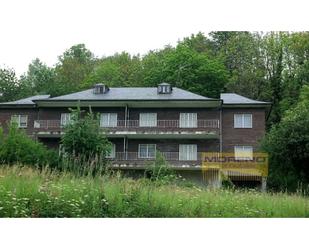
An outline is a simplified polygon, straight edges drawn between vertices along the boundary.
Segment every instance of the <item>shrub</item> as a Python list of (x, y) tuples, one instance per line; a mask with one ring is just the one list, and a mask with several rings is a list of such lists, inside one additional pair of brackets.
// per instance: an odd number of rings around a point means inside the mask
[(110, 142), (108, 141), (99, 124), (98, 118), (92, 113), (91, 108), (89, 111), (83, 118), (79, 106), (76, 110), (71, 110), (71, 122), (65, 126), (65, 132), (61, 139), (62, 147), (66, 154), (71, 157), (76, 158), (80, 157), (86, 160), (99, 158), (103, 160), (105, 159), (107, 154), (110, 152), (111, 146)]
[(174, 180), (177, 179), (175, 171), (172, 169), (165, 159), (163, 155), (159, 152), (157, 152), (156, 155), (155, 161), (151, 164), (149, 166), (145, 172), (146, 176), (150, 178), (151, 180), (165, 182), (169, 182)]
[(8, 125), (8, 134), (4, 135), (1, 128), (0, 137), (0, 157), (1, 163), (10, 164), (19, 163), (29, 165), (39, 166), (48, 165), (54, 166), (57, 162), (57, 154), (55, 151), (49, 150), (42, 144), (38, 142), (33, 140), (27, 136), (23, 130), (19, 129), (15, 123), (13, 123)]

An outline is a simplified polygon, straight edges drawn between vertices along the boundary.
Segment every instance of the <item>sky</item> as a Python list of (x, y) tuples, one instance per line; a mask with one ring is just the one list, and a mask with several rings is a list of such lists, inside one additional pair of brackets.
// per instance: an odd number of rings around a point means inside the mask
[(254, 0), (235, 0), (231, 1), (221, 0), (211, 1), (201, 0), (179, 1), (163, 0), (111, 0), (107, 1), (101, 0), (74, 1), (64, 0), (0, 0), (0, 68), (5, 67), (14, 68), (18, 76), (27, 71), (28, 64), (35, 58), (39, 58), (49, 66), (53, 66), (57, 61), (57, 57), (73, 45), (83, 43), (97, 56), (111, 55), (117, 52), (127, 51), (132, 54), (144, 54), (151, 50), (161, 48), (168, 44), (175, 45), (177, 41), (200, 31), (206, 34), (214, 30), (249, 30), (254, 31), (261, 30), (265, 31), (274, 30), (304, 30), (308, 27), (307, 8), (299, 4), (306, 1), (299, 0), (289, 1), (281, 0), (279, 6), (278, 1)]

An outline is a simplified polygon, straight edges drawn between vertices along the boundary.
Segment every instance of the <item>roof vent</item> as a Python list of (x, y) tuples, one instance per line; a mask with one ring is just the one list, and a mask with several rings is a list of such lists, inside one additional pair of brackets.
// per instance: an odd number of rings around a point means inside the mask
[(96, 83), (93, 89), (93, 93), (96, 94), (103, 94), (108, 92), (109, 90), (108, 86), (104, 85), (106, 84), (99, 83), (97, 85)]
[(166, 83), (161, 83), (160, 85), (159, 83), (157, 90), (158, 90), (158, 94), (171, 94), (172, 92), (172, 86), (170, 84)]

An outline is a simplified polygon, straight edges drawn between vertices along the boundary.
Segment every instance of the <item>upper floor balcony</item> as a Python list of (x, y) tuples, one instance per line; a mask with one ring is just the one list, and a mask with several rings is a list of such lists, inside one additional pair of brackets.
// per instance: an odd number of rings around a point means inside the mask
[[(155, 122), (142, 122), (139, 120), (118, 120), (112, 123), (105, 123), (100, 122), (100, 126), (102, 127), (102, 131), (105, 131), (108, 136), (113, 137), (118, 137), (125, 136), (138, 138), (147, 136), (150, 137), (153, 135), (158, 138), (172, 138), (177, 136), (180, 138), (189, 138), (195, 136), (199, 136), (202, 138), (206, 136), (210, 138), (218, 138), (220, 127), (219, 120), (213, 119), (209, 119), (207, 120), (197, 120), (194, 122), (182, 122), (179, 120), (158, 120)], [(67, 122), (64, 122), (60, 120), (34, 120), (34, 130), (39, 135), (46, 135), (51, 134), (56, 135), (62, 133)]]

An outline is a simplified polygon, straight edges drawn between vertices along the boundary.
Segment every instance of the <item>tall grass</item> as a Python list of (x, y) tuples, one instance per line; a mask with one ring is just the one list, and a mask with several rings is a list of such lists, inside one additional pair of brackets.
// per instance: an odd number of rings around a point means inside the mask
[(195, 186), (187, 187), (174, 184), (158, 185), (146, 179), (134, 180), (122, 177), (118, 174), (106, 176), (81, 176), (63, 171), (61, 173), (47, 169), (37, 170), (32, 168), (17, 166), (0, 166), (0, 217), (309, 217), (309, 200), (299, 194), (289, 195), (285, 193), (264, 193), (246, 190), (207, 190)]

